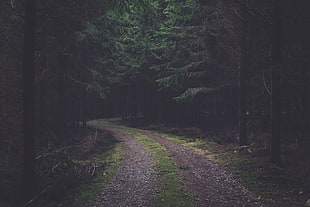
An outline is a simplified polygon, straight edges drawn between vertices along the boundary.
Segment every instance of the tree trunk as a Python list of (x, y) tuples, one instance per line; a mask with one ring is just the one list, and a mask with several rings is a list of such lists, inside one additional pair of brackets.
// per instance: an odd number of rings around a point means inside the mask
[(39, 131), (47, 130), (46, 129), (45, 125), (46, 123), (46, 82), (45, 84), (46, 80), (44, 79), (40, 81), (39, 98), (39, 118), (38, 116), (39, 121), (38, 126), (39, 124)]
[(239, 144), (240, 146), (247, 145), (247, 116), (246, 112), (247, 108), (247, 92), (248, 66), (248, 13), (248, 0), (244, 0), (241, 2), (242, 20), (242, 26), (241, 51), (240, 70), (239, 85), (240, 89), (239, 100)]
[(280, 125), (281, 117), (281, 107), (282, 103), (281, 96), (281, 73), (280, 69), (281, 47), (281, 4), (280, 0), (273, 0), (273, 11), (272, 44), (271, 48), (272, 68), (272, 98), (271, 96), (272, 102), (272, 130), (271, 153), (271, 160), (276, 164), (280, 164), (281, 162), (280, 152), (281, 146), (280, 128), (281, 124)]
[(9, 85), (10, 78), (9, 69), (11, 68), (7, 67), (6, 74), (6, 96), (5, 94), (6, 100), (6, 104), (5, 117), (3, 118), (7, 119), (9, 117), (9, 113), (10, 99), (9, 101), (10, 93), (10, 83)]
[(59, 67), (57, 76), (58, 80), (57, 86), (58, 90), (56, 91), (58, 92), (57, 97), (57, 110), (56, 125), (57, 133), (61, 136), (64, 132), (66, 121), (66, 107), (65, 94), (66, 90), (65, 79), (66, 74), (65, 72), (65, 68), (67, 65), (67, 58), (65, 54), (63, 54), (58, 58), (60, 58), (59, 63)]
[(36, 0), (25, 0), (25, 19), (24, 42), (23, 69), (23, 124), (24, 130), (23, 135), (24, 145), (23, 168), (23, 191), (24, 200), (26, 201), (32, 198), (34, 194), (35, 190), (35, 125), (34, 120), (35, 110), (34, 75), (34, 65), (35, 43), (36, 17)]

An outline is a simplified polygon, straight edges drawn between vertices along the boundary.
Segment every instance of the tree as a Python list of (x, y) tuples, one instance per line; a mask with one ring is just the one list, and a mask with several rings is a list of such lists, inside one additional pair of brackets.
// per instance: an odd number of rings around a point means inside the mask
[(24, 130), (23, 134), (24, 146), (23, 183), (24, 189), (24, 198), (26, 201), (32, 198), (34, 194), (35, 190), (35, 124), (34, 116), (35, 112), (34, 76), (35, 58), (35, 42), (36, 20), (36, 0), (26, 0), (25, 5), (25, 17), (24, 40), (23, 69), (23, 124)]
[(248, 72), (249, 68), (248, 59), (248, 26), (249, 22), (248, 18), (249, 14), (248, 7), (248, 0), (244, 0), (239, 4), (241, 4), (242, 20), (241, 18), (242, 23), (241, 40), (241, 50), (239, 80), (240, 93), (239, 96), (239, 145), (243, 146), (248, 144), (247, 143), (247, 97), (248, 83), (247, 85), (248, 79)]
[(271, 39), (272, 43), (271, 47), (272, 79), (272, 130), (271, 153), (271, 160), (276, 164), (280, 164), (281, 162), (280, 152), (281, 148), (281, 137), (280, 133), (281, 121), (281, 108), (282, 104), (281, 95), (281, 73), (280, 69), (281, 65), (280, 66), (281, 60), (281, 0), (273, 0), (273, 4), (272, 37)]

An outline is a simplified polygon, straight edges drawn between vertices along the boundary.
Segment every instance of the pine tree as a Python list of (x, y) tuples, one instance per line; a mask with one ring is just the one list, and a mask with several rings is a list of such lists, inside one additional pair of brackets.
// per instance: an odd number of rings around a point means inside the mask
[(280, 69), (281, 59), (281, 2), (278, 0), (273, 0), (273, 17), (272, 40), (272, 47), (271, 51), (272, 65), (272, 130), (271, 153), (271, 158), (274, 163), (279, 164), (281, 163), (280, 151), (281, 149), (281, 134), (280, 136), (281, 122), (282, 101), (281, 98), (281, 73)]
[(34, 196), (36, 183), (35, 174), (35, 119), (34, 121), (35, 112), (34, 91), (35, 93), (34, 84), (34, 78), (35, 56), (34, 58), (35, 50), (35, 42), (36, 20), (36, 0), (26, 0), (25, 5), (25, 21), (24, 44), (23, 69), (23, 109), (24, 123), (23, 121), (24, 130), (23, 134), (24, 138), (24, 170), (23, 174), (24, 196), (25, 201), (30, 200)]

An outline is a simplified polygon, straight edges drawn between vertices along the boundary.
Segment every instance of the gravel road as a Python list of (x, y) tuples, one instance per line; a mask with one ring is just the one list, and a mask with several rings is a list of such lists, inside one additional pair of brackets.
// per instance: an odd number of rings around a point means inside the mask
[[(130, 128), (139, 132), (157, 141), (166, 148), (172, 158), (177, 164), (180, 171), (181, 178), (193, 192), (197, 203), (197, 207), (265, 207), (260, 201), (258, 197), (251, 193), (245, 188), (226, 170), (222, 167), (209, 161), (204, 157), (194, 152), (190, 149), (182, 145), (167, 139), (161, 135), (149, 131)], [(156, 173), (152, 161), (152, 157), (148, 154), (140, 143), (130, 135), (116, 129), (108, 128), (98, 125), (95, 127), (110, 131), (117, 139), (124, 141), (126, 153), (126, 157), (118, 172), (110, 184), (104, 189), (102, 194), (94, 201), (93, 201), (89, 207), (116, 207), (145, 207), (152, 206), (154, 203), (156, 188)]]
[(119, 130), (105, 127), (98, 124), (93, 124), (94, 127), (111, 132), (115, 138), (124, 142), (125, 154), (125, 159), (111, 182), (106, 187), (98, 198), (90, 203), (89, 207), (145, 207), (152, 206), (155, 196), (156, 183), (155, 185), (156, 175), (151, 156), (147, 153), (141, 144), (133, 137)]

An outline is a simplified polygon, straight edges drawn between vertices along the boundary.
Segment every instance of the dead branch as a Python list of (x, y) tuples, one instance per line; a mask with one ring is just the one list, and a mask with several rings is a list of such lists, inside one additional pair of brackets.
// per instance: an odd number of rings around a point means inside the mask
[(269, 25), (272, 25), (272, 22), (269, 20), (265, 18), (267, 17), (265, 17), (259, 13), (254, 11), (254, 10), (248, 8), (250, 14), (254, 17), (255, 17), (262, 22), (263, 22)]
[(97, 165), (93, 164), (93, 171), (91, 175), (94, 176), (96, 170), (96, 166)]
[(269, 95), (271, 95), (271, 91), (268, 87), (265, 79), (265, 72), (263, 72), (263, 80), (264, 86)]
[(48, 157), (55, 154), (62, 152), (71, 148), (78, 147), (82, 146), (80, 145), (70, 145), (72, 146), (68, 146), (57, 149), (52, 152), (48, 153), (44, 153), (40, 155), (37, 156), (36, 159), (37, 160)]
[(236, 10), (237, 9), (233, 8), (234, 13), (231, 13), (231, 12), (224, 9), (220, 7), (217, 7), (215, 8), (233, 17), (237, 18), (242, 21), (246, 21), (246, 19), (242, 17), (241, 16)]
[(36, 196), (25, 204), (24, 207), (28, 207), (29, 206), (37, 200), (48, 190), (49, 186), (47, 187)]
[(58, 162), (54, 167), (53, 165), (52, 172), (55, 173), (55, 169), (62, 163)]

